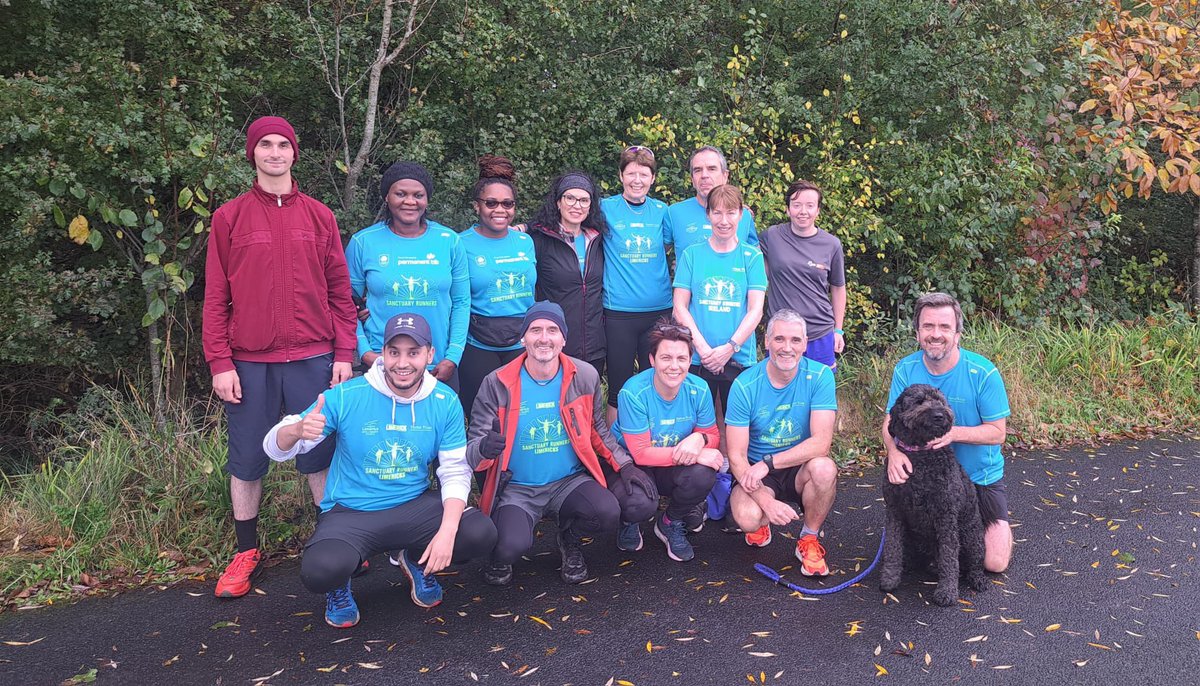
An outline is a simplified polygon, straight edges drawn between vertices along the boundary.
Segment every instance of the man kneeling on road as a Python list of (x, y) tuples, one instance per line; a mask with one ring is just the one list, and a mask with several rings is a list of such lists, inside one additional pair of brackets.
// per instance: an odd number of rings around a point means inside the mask
[[(322, 393), (311, 408), (300, 414), (287, 416), (266, 435), (263, 448), (274, 461), (289, 460), (316, 447), (331, 434), (336, 434), (336, 444), (316, 529), (304, 550), (301, 569), (302, 581), (310, 591), (326, 594), (326, 620), (331, 626), (348, 629), (359, 622), (359, 611), (351, 593), (350, 577), (371, 555), (399, 549), (402, 568), (411, 582), (411, 600), (423, 608), (441, 603), (443, 590), (432, 575), (451, 564), (488, 555), (496, 543), (495, 525), (482, 512), (466, 507), (472, 473), (466, 459), (463, 411), (455, 393), (425, 370), (434, 358), (428, 322), (418, 314), (404, 313), (392, 317), (385, 326), (383, 353), (364, 375)], [(441, 497), (429, 490), (429, 466), (436, 458)]]
[(546, 515), (557, 515), (562, 581), (572, 584), (587, 580), (588, 572), (580, 545), (582, 537), (615, 531), (619, 524), (646, 521), (658, 510), (658, 494), (654, 482), (612, 438), (605, 417), (606, 404), (596, 369), (587, 363), (562, 354), (567, 332), (562, 308), (553, 302), (539, 302), (530, 307), (522, 322), (524, 354), (487, 376), (481, 384), (472, 412), (468, 458), (477, 471), (486, 472), (480, 500), (481, 509), (495, 518), (498, 540), (484, 581), (495, 586), (511, 583), (515, 561), (533, 546), (535, 525)]
[[(954, 414), (954, 424), (946, 435), (931, 442), (927, 448), (938, 449), (950, 444), (956, 457), (976, 487), (980, 513), (984, 527), (984, 568), (996, 574), (1005, 571), (1009, 565), (1013, 544), (1008, 512), (1002, 447), (1006, 436), (1006, 422), (1010, 412), (1006, 389), (1000, 374), (992, 362), (978, 354), (959, 347), (963, 329), (963, 317), (960, 305), (954, 297), (943, 293), (930, 293), (920, 297), (914, 307), (913, 325), (920, 350), (900, 360), (894, 370), (887, 408), (889, 413), (904, 389), (913, 384), (927, 384), (938, 388), (945, 396)], [(892, 484), (903, 484), (912, 472), (912, 464), (888, 432), (890, 417), (885, 416), (882, 432), (887, 455), (887, 477)]]
[(823, 576), (829, 573), (824, 550), (817, 537), (835, 498), (837, 467), (829, 457), (837, 407), (833, 374), (830, 368), (803, 356), (807, 343), (805, 322), (797, 312), (782, 308), (771, 317), (766, 328), (766, 347), (770, 357), (742, 372), (733, 383), (726, 419), (726, 440), (731, 471), (737, 483), (731, 494), (730, 505), (733, 518), (744, 532), (747, 545), (766, 547), (772, 539), (770, 524), (783, 526), (798, 518), (790, 502), (801, 505), (805, 522), (795, 552), (802, 564), (801, 571), (805, 576)]

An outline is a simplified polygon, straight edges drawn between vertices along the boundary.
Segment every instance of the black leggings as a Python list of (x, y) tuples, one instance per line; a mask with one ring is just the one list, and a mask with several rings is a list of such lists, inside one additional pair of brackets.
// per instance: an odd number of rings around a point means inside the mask
[(719, 416), (723, 417), (727, 409), (729, 394), (734, 380), (744, 369), (731, 363), (727, 363), (722, 375), (714, 375), (701, 365), (692, 365), (689, 372), (698, 376), (706, 382), (714, 399), (719, 398), (720, 402)]
[[(427, 491), (416, 499), (382, 511), (359, 511), (338, 506), (320, 515), (316, 530), (305, 548), (301, 563), (301, 580), (311, 592), (326, 593), (344, 585), (363, 560), (378, 552), (406, 550), (414, 562), (419, 558), (441, 525), (442, 505), (437, 493)], [(454, 544), (453, 561), (457, 563), (486, 556), (495, 544), (496, 530), (491, 520), (476, 508), (469, 508), (462, 514)]]
[[(588, 479), (577, 486), (563, 500), (558, 513), (558, 525), (560, 530), (570, 529), (575, 536), (592, 536), (615, 530), (621, 518), (620, 506), (611, 493), (594, 480)], [(512, 564), (533, 547), (535, 522), (528, 512), (516, 505), (503, 505), (495, 513), (497, 539), (492, 561), (501, 564)]]
[(643, 469), (654, 478), (659, 494), (669, 498), (666, 513), (667, 517), (673, 520), (682, 519), (704, 501), (716, 482), (716, 470), (704, 465), (695, 464), (666, 467), (644, 467)]
[(649, 334), (655, 323), (661, 318), (670, 316), (672, 310), (668, 309), (648, 312), (627, 312), (605, 309), (605, 330), (607, 343), (608, 391), (608, 403), (610, 407), (616, 408), (618, 404), (618, 394), (626, 382), (638, 371), (642, 371), (650, 368), (650, 349)]
[(488, 374), (521, 355), (522, 349), (510, 351), (494, 351), (483, 349), (467, 343), (462, 356), (458, 370), (461, 383), (459, 394), (466, 418), (470, 420), (473, 404), (481, 384)]

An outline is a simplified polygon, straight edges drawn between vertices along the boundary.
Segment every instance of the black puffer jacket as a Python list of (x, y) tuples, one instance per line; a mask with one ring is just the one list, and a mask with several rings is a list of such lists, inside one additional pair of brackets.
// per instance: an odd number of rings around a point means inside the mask
[(607, 354), (603, 312), (603, 283), (604, 265), (603, 234), (588, 242), (584, 272), (581, 276), (575, 245), (568, 243), (557, 230), (534, 224), (528, 232), (535, 244), (537, 267), (536, 300), (552, 300), (564, 309), (568, 329), (564, 354), (590, 362), (604, 359)]

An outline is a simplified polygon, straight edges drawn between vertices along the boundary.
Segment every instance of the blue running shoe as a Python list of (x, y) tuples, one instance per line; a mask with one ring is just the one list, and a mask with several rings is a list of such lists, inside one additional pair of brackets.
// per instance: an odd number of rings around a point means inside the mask
[(401, 567), (411, 582), (411, 597), (413, 602), (420, 607), (431, 608), (439, 604), (443, 598), (443, 589), (432, 575), (426, 575), (420, 566), (412, 561), (409, 557), (407, 550), (401, 550), (399, 556)]
[(355, 626), (360, 620), (359, 610), (352, 595), (350, 582), (348, 579), (345, 585), (326, 594), (326, 606), (325, 619), (328, 624), (335, 628), (349, 628)]
[(633, 523), (623, 523), (618, 531), (617, 540), (617, 545), (620, 550), (630, 552), (639, 551), (643, 546), (643, 540), (640, 525), (637, 521)]
[(668, 524), (663, 521), (664, 516), (655, 517), (654, 533), (666, 546), (668, 556), (673, 560), (680, 562), (691, 561), (694, 557), (694, 550), (686, 535), (686, 526), (683, 520), (675, 520)]

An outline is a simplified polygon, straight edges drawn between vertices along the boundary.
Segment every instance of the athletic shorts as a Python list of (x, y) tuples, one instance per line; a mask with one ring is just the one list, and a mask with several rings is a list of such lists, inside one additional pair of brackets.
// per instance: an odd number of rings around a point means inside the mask
[(1001, 479), (986, 486), (976, 485), (980, 515), (985, 528), (997, 521), (1009, 522), (1007, 491), (1005, 482)]
[(803, 505), (801, 496), (795, 489), (796, 478), (803, 465), (798, 465), (782, 469), (772, 469), (762, 481), (762, 485), (770, 488), (778, 501), (793, 503), (802, 511)]
[(825, 335), (818, 338), (808, 340), (807, 347), (804, 356), (818, 362), (835, 369), (837, 363), (834, 349), (835, 341), (835, 333), (831, 331)]

